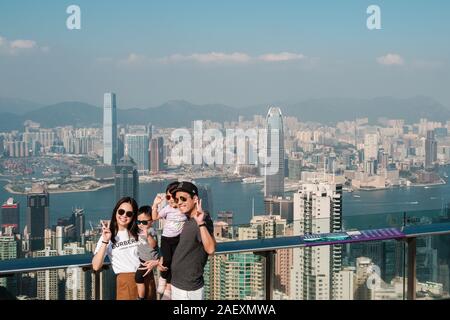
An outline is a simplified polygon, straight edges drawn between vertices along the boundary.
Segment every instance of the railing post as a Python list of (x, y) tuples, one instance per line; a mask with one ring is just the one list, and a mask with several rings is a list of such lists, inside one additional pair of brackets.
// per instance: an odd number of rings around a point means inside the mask
[(408, 276), (407, 295), (407, 299), (410, 300), (415, 300), (416, 298), (416, 238), (409, 238), (408, 240), (407, 238), (408, 250)]
[(276, 252), (272, 250), (273, 251), (266, 251), (254, 253), (256, 254), (264, 257), (265, 265), (265, 300), (273, 300), (274, 275), (274, 256)]
[(81, 269), (85, 272), (90, 272), (91, 270), (94, 276), (94, 283), (93, 292), (94, 300), (100, 300), (100, 294), (101, 290), (100, 285), (100, 277), (102, 270), (107, 269), (106, 265), (105, 267), (104, 265), (100, 270), (94, 271), (91, 266), (88, 267), (84, 267)]
[(97, 271), (93, 271), (94, 273), (94, 300), (100, 300), (100, 293), (101, 289), (100, 284), (100, 277), (102, 269), (101, 271), (101, 269)]

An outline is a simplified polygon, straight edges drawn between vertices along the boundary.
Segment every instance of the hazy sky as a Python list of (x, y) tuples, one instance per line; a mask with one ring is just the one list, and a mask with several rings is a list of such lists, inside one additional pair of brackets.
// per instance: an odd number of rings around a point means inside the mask
[[(450, 0), (410, 0), (280, 1), (225, 0), (221, 1), (102, 1), (98, 0), (46, 1), (2, 0), (0, 4), (0, 96), (21, 98), (43, 103), (76, 100), (101, 105), (104, 91), (113, 91), (117, 93), (119, 107), (140, 107), (155, 106), (168, 100), (183, 99), (196, 103), (225, 103), (236, 107), (263, 103), (299, 101), (310, 98), (335, 97), (367, 98), (390, 95), (398, 97), (428, 95), (450, 107)], [(67, 30), (66, 25), (66, 9), (71, 3), (81, 7), (81, 30)], [(366, 9), (371, 3), (381, 7), (381, 30), (368, 30)]]

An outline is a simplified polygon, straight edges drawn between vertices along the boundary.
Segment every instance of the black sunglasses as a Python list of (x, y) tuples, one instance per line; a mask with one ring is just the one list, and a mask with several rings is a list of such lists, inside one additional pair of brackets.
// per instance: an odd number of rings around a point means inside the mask
[(181, 201), (182, 202), (186, 202), (188, 199), (182, 196), (181, 196), (177, 198), (174, 198), (175, 202), (178, 203)]
[(169, 200), (173, 198), (174, 200), (176, 199), (171, 196), (173, 195), (168, 194), (167, 193), (165, 197), (167, 201), (168, 200)]
[(149, 222), (151, 222), (151, 220), (138, 220), (136, 221), (137, 225), (141, 224), (146, 225), (148, 225)]
[(126, 213), (124, 209), (120, 209), (116, 212), (121, 216), (125, 214), (126, 214), (126, 216), (130, 218), (131, 217), (132, 217), (134, 213), (131, 211), (126, 211)]

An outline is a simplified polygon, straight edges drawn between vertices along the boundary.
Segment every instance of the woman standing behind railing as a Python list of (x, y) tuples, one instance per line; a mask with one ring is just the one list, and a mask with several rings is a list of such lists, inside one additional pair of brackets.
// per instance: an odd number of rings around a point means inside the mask
[[(100, 270), (103, 265), (105, 256), (109, 256), (113, 270), (116, 275), (116, 300), (136, 300), (138, 296), (137, 286), (135, 282), (135, 272), (139, 268), (140, 262), (137, 251), (138, 241), (138, 228), (136, 222), (138, 210), (138, 206), (135, 200), (129, 197), (124, 197), (118, 201), (112, 213), (111, 221), (107, 224), (102, 224), (102, 235), (97, 244), (92, 262), (93, 270), (96, 271)], [(159, 265), (159, 260), (151, 260), (144, 263), (144, 269), (152, 269)], [(146, 276), (146, 286), (147, 288), (153, 276), (153, 271)], [(148, 290), (146, 297), (155, 299), (155, 297), (151, 297)]]

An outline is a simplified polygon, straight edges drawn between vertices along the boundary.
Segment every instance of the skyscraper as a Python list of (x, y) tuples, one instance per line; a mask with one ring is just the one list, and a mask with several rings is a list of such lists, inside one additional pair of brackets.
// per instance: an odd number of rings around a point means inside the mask
[[(293, 265), (293, 258), (292, 260), (293, 253), (292, 249), (288, 248), (289, 249), (281, 249), (277, 250), (275, 257), (275, 262), (274, 269), (275, 275), (274, 284), (274, 288), (288, 295), (289, 295), (290, 291), (291, 279), (291, 269)], [(293, 231), (292, 227), (285, 228), (284, 236), (293, 236)]]
[(205, 267), (205, 295), (208, 300), (229, 300), (262, 299), (264, 288), (264, 262), (261, 256), (250, 253), (238, 253), (234, 254), (216, 255), (210, 257)]
[(372, 267), (373, 269), (374, 264), (370, 258), (366, 257), (358, 257), (356, 260), (356, 265), (355, 290), (355, 296), (354, 296), (356, 300), (373, 300), (373, 291), (367, 286), (367, 282), (368, 278), (372, 272)]
[[(66, 269), (66, 277), (65, 296), (65, 300), (85, 300), (90, 298), (91, 292), (90, 294), (91, 282), (90, 275), (88, 272), (84, 272), (81, 267), (77, 267), (73, 266)], [(85, 254), (85, 248), (79, 247), (77, 243), (69, 243), (64, 246), (64, 255), (70, 255)]]
[(266, 198), (264, 200), (265, 211), (265, 215), (279, 215), (289, 223), (293, 223), (293, 199), (289, 197), (284, 198), (280, 197), (272, 197)]
[(233, 224), (233, 212), (231, 211), (219, 211), (217, 215), (217, 217), (216, 221), (219, 222), (221, 221), (226, 223), (230, 226), (234, 225)]
[(264, 192), (264, 197), (277, 196), (283, 196), (284, 194), (284, 141), (284, 137), (283, 120), (281, 110), (275, 107), (271, 107), (268, 112), (266, 120), (267, 124), (267, 138), (265, 148), (266, 146), (266, 159), (263, 172), (265, 177)]
[(104, 148), (103, 152), (104, 156), (104, 164), (115, 165), (117, 161), (117, 154), (118, 150), (117, 139), (117, 128), (116, 105), (116, 97), (115, 93), (105, 93), (104, 96), (103, 124), (103, 138)]
[(56, 248), (58, 255), (62, 255), (63, 253), (63, 247), (65, 239), (64, 234), (64, 226), (56, 226), (55, 236), (56, 238)]
[(202, 201), (202, 209), (212, 214), (213, 212), (212, 192), (210, 186), (208, 185), (203, 185), (197, 184), (198, 191), (199, 197)]
[(377, 159), (378, 153), (378, 135), (375, 133), (369, 133), (365, 135), (364, 144), (364, 160)]
[[(326, 300), (333, 299), (338, 295), (334, 292), (336, 280), (336, 275), (341, 271), (342, 259), (342, 247), (338, 245), (332, 246), (320, 246), (300, 248), (293, 249), (293, 265), (291, 279), (291, 298), (305, 300)], [(294, 234), (311, 234), (337, 232), (341, 231), (342, 221), (342, 185), (322, 183), (306, 183), (302, 185), (300, 190), (294, 194)]]
[(150, 167), (151, 165), (150, 171), (153, 173), (157, 173), (163, 170), (164, 164), (163, 149), (164, 141), (162, 137), (158, 137), (156, 138), (152, 138), (151, 142), (150, 151)]
[(130, 157), (126, 156), (121, 159), (115, 168), (115, 188), (116, 202), (123, 197), (128, 196), (133, 198), (138, 202), (139, 192), (139, 175), (135, 163)]
[(75, 208), (73, 211), (71, 219), (72, 219), (72, 223), (75, 227), (75, 240), (82, 243), (83, 244), (84, 242), (85, 224), (84, 209), (79, 208)]
[[(4, 235), (0, 237), (0, 260), (6, 260), (15, 259), (19, 257), (19, 242), (14, 235)], [(0, 287), (6, 287), (11, 294), (16, 295), (17, 293), (17, 274), (9, 277), (0, 277)]]
[(288, 161), (288, 165), (289, 179), (296, 180), (301, 180), (301, 173), (302, 163), (302, 159), (289, 159)]
[(33, 185), (31, 192), (27, 196), (27, 228), (30, 235), (30, 251), (43, 250), (45, 247), (45, 229), (49, 228), (49, 195), (43, 186), (37, 185)]
[[(37, 271), (37, 298), (40, 300), (58, 300), (58, 270), (45, 270), (41, 271)], [(57, 251), (46, 248), (47, 249), (35, 252), (34, 257), (44, 257), (57, 256)]]
[[(249, 253), (239, 253), (235, 254), (214, 255), (210, 258), (205, 268), (205, 294), (207, 298), (211, 300), (220, 299), (242, 300), (249, 299), (262, 299), (264, 292), (264, 273), (266, 272), (262, 256)], [(247, 240), (259, 238), (268, 238), (281, 233), (278, 231), (285, 227), (286, 221), (277, 216), (255, 216), (250, 223), (250, 227), (238, 227), (239, 240)], [(230, 240), (218, 237), (217, 242), (229, 241)]]
[(437, 159), (437, 141), (435, 140), (435, 136), (434, 131), (430, 130), (431, 131), (427, 131), (427, 137), (425, 141), (425, 167), (428, 168), (434, 167), (433, 166)]
[(14, 201), (15, 200), (11, 197), (1, 206), (1, 228), (3, 231), (7, 228), (11, 226), (13, 233), (20, 233), (20, 207), (19, 203)]
[(149, 169), (149, 163), (148, 150), (149, 142), (147, 134), (127, 134), (125, 137), (125, 152), (129, 157), (133, 159), (139, 172), (147, 172)]
[(118, 147), (117, 155), (117, 159), (120, 159), (124, 157), (125, 153), (125, 137), (126, 135), (124, 131), (119, 129), (118, 132), (118, 136), (117, 143)]

